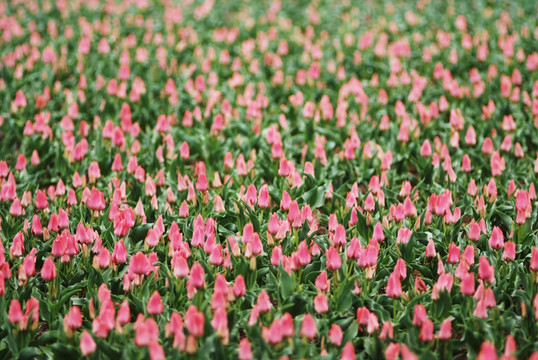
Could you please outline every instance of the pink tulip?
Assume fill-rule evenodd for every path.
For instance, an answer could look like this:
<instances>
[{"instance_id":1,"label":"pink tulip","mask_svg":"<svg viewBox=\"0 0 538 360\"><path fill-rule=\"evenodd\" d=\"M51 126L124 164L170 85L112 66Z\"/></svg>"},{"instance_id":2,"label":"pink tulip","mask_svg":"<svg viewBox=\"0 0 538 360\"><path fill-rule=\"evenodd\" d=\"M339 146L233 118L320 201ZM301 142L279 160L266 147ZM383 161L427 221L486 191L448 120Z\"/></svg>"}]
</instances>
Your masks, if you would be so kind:
<instances>
[{"instance_id":1,"label":"pink tulip","mask_svg":"<svg viewBox=\"0 0 538 360\"><path fill-rule=\"evenodd\" d=\"M388 282L386 288L386 293L389 297L393 298L397 298L401 296L402 294L402 290L399 275L394 272L389 275Z\"/></svg>"},{"instance_id":2,"label":"pink tulip","mask_svg":"<svg viewBox=\"0 0 538 360\"><path fill-rule=\"evenodd\" d=\"M441 324L438 335L438 338L442 340L450 340L452 336L452 324L450 318L446 318Z\"/></svg>"},{"instance_id":3,"label":"pink tulip","mask_svg":"<svg viewBox=\"0 0 538 360\"><path fill-rule=\"evenodd\" d=\"M47 281L51 281L55 279L56 277L56 268L54 262L50 256L44 261L43 267L41 271L41 275L44 280Z\"/></svg>"},{"instance_id":4,"label":"pink tulip","mask_svg":"<svg viewBox=\"0 0 538 360\"><path fill-rule=\"evenodd\" d=\"M327 269L332 270L336 270L340 269L341 265L341 259L339 254L337 250L333 247L329 247L327 251L326 258L326 263Z\"/></svg>"},{"instance_id":5,"label":"pink tulip","mask_svg":"<svg viewBox=\"0 0 538 360\"><path fill-rule=\"evenodd\" d=\"M152 295L150 297L148 301L147 308L148 313L152 315L157 315L162 313L164 309L163 303L162 302L161 297L158 291L154 291Z\"/></svg>"},{"instance_id":6,"label":"pink tulip","mask_svg":"<svg viewBox=\"0 0 538 360\"><path fill-rule=\"evenodd\" d=\"M203 313L198 311L194 305L190 305L185 315L185 326L189 332L191 334L197 338L201 337L204 333L204 329L205 317Z\"/></svg>"},{"instance_id":7,"label":"pink tulip","mask_svg":"<svg viewBox=\"0 0 538 360\"><path fill-rule=\"evenodd\" d=\"M85 330L83 330L81 337L80 343L80 347L81 351L84 356L88 356L94 353L97 347L97 346L91 335Z\"/></svg>"},{"instance_id":8,"label":"pink tulip","mask_svg":"<svg viewBox=\"0 0 538 360\"><path fill-rule=\"evenodd\" d=\"M238 347L238 359L241 360L251 360L253 359L253 355L251 345L247 338L244 338L240 340Z\"/></svg>"}]
</instances>

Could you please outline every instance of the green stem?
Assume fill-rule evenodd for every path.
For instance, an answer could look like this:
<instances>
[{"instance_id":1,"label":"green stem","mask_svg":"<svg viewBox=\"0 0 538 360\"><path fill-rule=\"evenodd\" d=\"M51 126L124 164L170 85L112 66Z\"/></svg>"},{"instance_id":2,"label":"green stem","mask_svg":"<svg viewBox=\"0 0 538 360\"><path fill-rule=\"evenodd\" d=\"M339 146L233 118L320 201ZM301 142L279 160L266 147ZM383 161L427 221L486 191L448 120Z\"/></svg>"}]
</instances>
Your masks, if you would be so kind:
<instances>
[{"instance_id":1,"label":"green stem","mask_svg":"<svg viewBox=\"0 0 538 360\"><path fill-rule=\"evenodd\" d=\"M352 260L350 261L348 261L347 266L348 267L347 272L347 278L345 279L351 279L353 276L354 265L354 261Z\"/></svg>"}]
</instances>

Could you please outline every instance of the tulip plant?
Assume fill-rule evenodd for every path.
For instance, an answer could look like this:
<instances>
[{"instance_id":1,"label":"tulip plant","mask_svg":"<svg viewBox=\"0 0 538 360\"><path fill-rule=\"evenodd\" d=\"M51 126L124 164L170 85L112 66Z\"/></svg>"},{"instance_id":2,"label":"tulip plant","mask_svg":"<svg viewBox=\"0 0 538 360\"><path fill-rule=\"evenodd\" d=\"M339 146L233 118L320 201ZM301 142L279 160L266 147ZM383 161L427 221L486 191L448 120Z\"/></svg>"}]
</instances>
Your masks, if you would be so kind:
<instances>
[{"instance_id":1,"label":"tulip plant","mask_svg":"<svg viewBox=\"0 0 538 360\"><path fill-rule=\"evenodd\" d=\"M538 17L536 1L313 1L257 0L243 1L187 0L0 0L0 314L0 359L278 359L538 359L538 220L536 183L538 171Z\"/></svg>"}]
</instances>

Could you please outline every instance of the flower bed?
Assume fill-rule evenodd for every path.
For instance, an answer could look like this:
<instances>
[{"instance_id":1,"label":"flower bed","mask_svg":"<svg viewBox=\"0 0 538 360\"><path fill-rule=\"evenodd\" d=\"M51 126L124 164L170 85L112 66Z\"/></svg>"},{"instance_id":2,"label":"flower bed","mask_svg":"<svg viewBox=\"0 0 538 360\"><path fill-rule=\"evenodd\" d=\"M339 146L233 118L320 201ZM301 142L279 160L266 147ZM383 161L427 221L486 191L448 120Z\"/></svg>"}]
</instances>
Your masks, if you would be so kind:
<instances>
[{"instance_id":1,"label":"flower bed","mask_svg":"<svg viewBox=\"0 0 538 360\"><path fill-rule=\"evenodd\" d=\"M0 3L0 309L0 358L161 358L262 359L283 358L492 359L538 358L538 256L536 190L538 160L538 30L534 2L409 2L356 4L352 1L155 1L52 1L16 0Z\"/></svg>"}]
</instances>

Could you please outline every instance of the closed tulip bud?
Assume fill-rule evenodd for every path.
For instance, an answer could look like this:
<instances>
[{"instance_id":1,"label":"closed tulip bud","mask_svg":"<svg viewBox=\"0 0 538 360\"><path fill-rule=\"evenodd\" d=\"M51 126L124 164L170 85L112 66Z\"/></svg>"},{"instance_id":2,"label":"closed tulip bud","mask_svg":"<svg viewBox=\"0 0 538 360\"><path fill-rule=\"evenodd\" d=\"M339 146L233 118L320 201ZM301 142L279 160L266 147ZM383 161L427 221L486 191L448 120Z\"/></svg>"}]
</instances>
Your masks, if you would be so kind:
<instances>
[{"instance_id":1,"label":"closed tulip bud","mask_svg":"<svg viewBox=\"0 0 538 360\"><path fill-rule=\"evenodd\" d=\"M438 335L438 338L442 340L447 340L451 339L452 335L452 325L451 320L448 318L442 322Z\"/></svg>"},{"instance_id":2,"label":"closed tulip bud","mask_svg":"<svg viewBox=\"0 0 538 360\"><path fill-rule=\"evenodd\" d=\"M29 297L31 298L27 301L25 306L26 308L24 316L24 321L28 321L26 320L30 318L31 315L31 330L34 331L36 330L39 324L39 302L36 298L32 297ZM23 325L26 326L26 324Z\"/></svg>"},{"instance_id":3,"label":"closed tulip bud","mask_svg":"<svg viewBox=\"0 0 538 360\"><path fill-rule=\"evenodd\" d=\"M530 263L530 270L534 272L538 272L538 249L537 247L533 247L532 249L532 253Z\"/></svg>"},{"instance_id":4,"label":"closed tulip bud","mask_svg":"<svg viewBox=\"0 0 538 360\"><path fill-rule=\"evenodd\" d=\"M153 341L149 343L148 347L150 358L150 360L162 360L166 359L164 351L162 347L158 342L159 341Z\"/></svg>"},{"instance_id":5,"label":"closed tulip bud","mask_svg":"<svg viewBox=\"0 0 538 360\"><path fill-rule=\"evenodd\" d=\"M516 195L516 209L525 211L530 205L529 193L528 192L523 190L519 190Z\"/></svg>"},{"instance_id":6,"label":"closed tulip bud","mask_svg":"<svg viewBox=\"0 0 538 360\"><path fill-rule=\"evenodd\" d=\"M288 337L292 337L295 333L294 325L294 321L292 317L289 313L285 313L281 318L280 321L280 325L281 331L283 336Z\"/></svg>"},{"instance_id":7,"label":"closed tulip bud","mask_svg":"<svg viewBox=\"0 0 538 360\"><path fill-rule=\"evenodd\" d=\"M130 310L129 305L127 300L124 300L120 306L116 317L116 321L119 325L123 325L129 323L131 320Z\"/></svg>"},{"instance_id":8,"label":"closed tulip bud","mask_svg":"<svg viewBox=\"0 0 538 360\"><path fill-rule=\"evenodd\" d=\"M8 313L8 320L13 324L17 324L23 321L23 314L20 302L16 299L12 299L10 305Z\"/></svg>"},{"instance_id":9,"label":"closed tulip bud","mask_svg":"<svg viewBox=\"0 0 538 360\"><path fill-rule=\"evenodd\" d=\"M510 241L509 241L504 244L504 248L502 258L506 261L515 260L516 252L516 245L514 242Z\"/></svg>"},{"instance_id":10,"label":"closed tulip bud","mask_svg":"<svg viewBox=\"0 0 538 360\"><path fill-rule=\"evenodd\" d=\"M263 209L265 209L269 207L270 203L270 197L267 184L264 184L260 189L258 198L257 202L259 207Z\"/></svg>"},{"instance_id":11,"label":"closed tulip bud","mask_svg":"<svg viewBox=\"0 0 538 360\"><path fill-rule=\"evenodd\" d=\"M94 353L96 349L97 346L94 340L90 334L85 330L84 329L81 336L80 345L80 349L82 353L84 356L88 356Z\"/></svg>"},{"instance_id":12,"label":"closed tulip bud","mask_svg":"<svg viewBox=\"0 0 538 360\"><path fill-rule=\"evenodd\" d=\"M514 356L517 349L516 343L514 338L512 335L508 335L506 338L504 354L505 359L516 359L516 357Z\"/></svg>"},{"instance_id":13,"label":"closed tulip bud","mask_svg":"<svg viewBox=\"0 0 538 360\"><path fill-rule=\"evenodd\" d=\"M188 159L190 156L190 151L188 143L185 140L180 147L180 157L183 159Z\"/></svg>"},{"instance_id":14,"label":"closed tulip bud","mask_svg":"<svg viewBox=\"0 0 538 360\"><path fill-rule=\"evenodd\" d=\"M205 317L204 313L198 311L194 305L190 305L188 309L185 314L184 320L185 326L191 335L197 338L201 337L203 335L204 331Z\"/></svg>"},{"instance_id":15,"label":"closed tulip bud","mask_svg":"<svg viewBox=\"0 0 538 360\"><path fill-rule=\"evenodd\" d=\"M405 344L400 344L401 356L402 360L418 360L418 356L412 352L411 351Z\"/></svg>"},{"instance_id":16,"label":"closed tulip bud","mask_svg":"<svg viewBox=\"0 0 538 360\"><path fill-rule=\"evenodd\" d=\"M333 241L334 246L338 247L343 246L347 243L346 237L346 233L345 229L343 225L338 225L336 228L332 241Z\"/></svg>"},{"instance_id":17,"label":"closed tulip bud","mask_svg":"<svg viewBox=\"0 0 538 360\"><path fill-rule=\"evenodd\" d=\"M309 313L305 314L301 325L300 335L308 339L313 339L316 337L317 333L317 328L315 320Z\"/></svg>"},{"instance_id":18,"label":"closed tulip bud","mask_svg":"<svg viewBox=\"0 0 538 360\"><path fill-rule=\"evenodd\" d=\"M275 318L271 324L269 328L263 327L262 330L262 336L265 341L270 344L273 345L279 344L282 340L283 339L282 328L282 324L280 320Z\"/></svg>"},{"instance_id":19,"label":"closed tulip bud","mask_svg":"<svg viewBox=\"0 0 538 360\"><path fill-rule=\"evenodd\" d=\"M327 251L326 259L326 263L327 269L332 270L336 270L340 269L342 263L341 260L340 256L337 250L333 247L329 247Z\"/></svg>"},{"instance_id":20,"label":"closed tulip bud","mask_svg":"<svg viewBox=\"0 0 538 360\"><path fill-rule=\"evenodd\" d=\"M234 282L233 289L234 296L239 297L245 296L246 288L243 276L241 274L237 276Z\"/></svg>"},{"instance_id":21,"label":"closed tulip bud","mask_svg":"<svg viewBox=\"0 0 538 360\"><path fill-rule=\"evenodd\" d=\"M222 340L223 345L227 345L229 339L229 335L228 320L226 311L224 307L219 307L215 312L214 316L211 322L212 326L216 332L217 336L219 336Z\"/></svg>"},{"instance_id":22,"label":"closed tulip bud","mask_svg":"<svg viewBox=\"0 0 538 360\"><path fill-rule=\"evenodd\" d=\"M72 330L77 329L81 327L82 325L82 315L78 306L72 306L70 310L66 315L64 318L64 330L69 334L71 329Z\"/></svg>"},{"instance_id":23,"label":"closed tulip bud","mask_svg":"<svg viewBox=\"0 0 538 360\"><path fill-rule=\"evenodd\" d=\"M435 245L432 239L429 239L428 243L426 247L425 254L427 258L435 258L437 254L435 249Z\"/></svg>"},{"instance_id":24,"label":"closed tulip bud","mask_svg":"<svg viewBox=\"0 0 538 360\"><path fill-rule=\"evenodd\" d=\"M310 264L311 260L311 256L309 251L308 246L305 240L301 241L303 242L300 242L296 252L297 256L297 262L300 267L306 266L306 265Z\"/></svg>"},{"instance_id":25,"label":"closed tulip bud","mask_svg":"<svg viewBox=\"0 0 538 360\"><path fill-rule=\"evenodd\" d=\"M500 228L496 226L494 226L489 242L490 247L497 250L497 249L501 249L504 245L504 237L502 232Z\"/></svg>"},{"instance_id":26,"label":"closed tulip bud","mask_svg":"<svg viewBox=\"0 0 538 360\"><path fill-rule=\"evenodd\" d=\"M115 242L114 250L112 256L112 260L115 265L126 263L127 259L127 254L125 246L123 240L119 240L116 244Z\"/></svg>"},{"instance_id":27,"label":"closed tulip bud","mask_svg":"<svg viewBox=\"0 0 538 360\"><path fill-rule=\"evenodd\" d=\"M465 154L462 159L461 170L466 173L472 172L471 171L471 162L470 157L466 154Z\"/></svg>"},{"instance_id":28,"label":"closed tulip bud","mask_svg":"<svg viewBox=\"0 0 538 360\"><path fill-rule=\"evenodd\" d=\"M341 352L340 360L354 360L356 359L355 355L355 351L353 343L350 341L348 342L347 342L343 349L342 354Z\"/></svg>"},{"instance_id":29,"label":"closed tulip bud","mask_svg":"<svg viewBox=\"0 0 538 360\"><path fill-rule=\"evenodd\" d=\"M111 258L109 250L105 247L101 247L99 253L97 257L94 257L94 263L97 259L97 268L105 269L109 266L111 262Z\"/></svg>"},{"instance_id":30,"label":"closed tulip bud","mask_svg":"<svg viewBox=\"0 0 538 360\"><path fill-rule=\"evenodd\" d=\"M144 319L144 315L140 313L133 327L135 331L135 337L134 341L136 346L147 346L153 342L158 340L159 332L159 328L156 322L153 318Z\"/></svg>"},{"instance_id":31,"label":"closed tulip bud","mask_svg":"<svg viewBox=\"0 0 538 360\"><path fill-rule=\"evenodd\" d=\"M48 208L48 203L47 196L44 191L40 190L38 190L36 194L35 203L35 205L38 210L42 210Z\"/></svg>"},{"instance_id":32,"label":"closed tulip bud","mask_svg":"<svg viewBox=\"0 0 538 360\"><path fill-rule=\"evenodd\" d=\"M330 283L328 279L327 274L325 270L323 270L318 276L315 281L315 285L317 289L324 292L328 292L330 288Z\"/></svg>"},{"instance_id":33,"label":"closed tulip bud","mask_svg":"<svg viewBox=\"0 0 538 360\"><path fill-rule=\"evenodd\" d=\"M328 300L326 296L324 294L320 293L314 298L314 306L315 310L318 314L322 314L328 312L329 308Z\"/></svg>"},{"instance_id":34,"label":"closed tulip bud","mask_svg":"<svg viewBox=\"0 0 538 360\"><path fill-rule=\"evenodd\" d=\"M241 360L252 360L253 358L252 350L251 345L247 338L244 338L240 340L238 347L238 359Z\"/></svg>"},{"instance_id":35,"label":"closed tulip bud","mask_svg":"<svg viewBox=\"0 0 538 360\"><path fill-rule=\"evenodd\" d=\"M31 230L32 234L38 236L42 234L43 234L43 230L40 219L35 213L32 219L32 225Z\"/></svg>"},{"instance_id":36,"label":"closed tulip bud","mask_svg":"<svg viewBox=\"0 0 538 360\"><path fill-rule=\"evenodd\" d=\"M21 203L19 199L17 198L15 198L12 203L10 207L10 215L14 217L17 217L22 215L23 211Z\"/></svg>"},{"instance_id":37,"label":"closed tulip bud","mask_svg":"<svg viewBox=\"0 0 538 360\"><path fill-rule=\"evenodd\" d=\"M217 245L214 245L210 253L209 259L209 263L212 265L217 266L222 265L222 264L224 260L222 253L222 246L219 244L215 244Z\"/></svg>"},{"instance_id":38,"label":"closed tulip bud","mask_svg":"<svg viewBox=\"0 0 538 360\"><path fill-rule=\"evenodd\" d=\"M497 353L494 344L488 341L484 341L481 346L480 351L476 358L478 360L488 360L497 359Z\"/></svg>"},{"instance_id":39,"label":"closed tulip bud","mask_svg":"<svg viewBox=\"0 0 538 360\"><path fill-rule=\"evenodd\" d=\"M473 219L470 224L468 235L469 239L473 241L477 241L480 240L480 236L481 232L479 224L474 221L474 219Z\"/></svg>"},{"instance_id":40,"label":"closed tulip bud","mask_svg":"<svg viewBox=\"0 0 538 360\"><path fill-rule=\"evenodd\" d=\"M460 249L453 241L449 246L449 252L447 260L448 263L455 264L459 262L460 260Z\"/></svg>"},{"instance_id":41,"label":"closed tulip bud","mask_svg":"<svg viewBox=\"0 0 538 360\"><path fill-rule=\"evenodd\" d=\"M400 344L396 343L390 343L387 347L385 351L385 356L386 360L396 360L398 356L400 353Z\"/></svg>"},{"instance_id":42,"label":"closed tulip bud","mask_svg":"<svg viewBox=\"0 0 538 360\"><path fill-rule=\"evenodd\" d=\"M336 324L333 324L330 329L329 332L329 340L332 344L336 346L340 346L342 342L343 338L343 332L340 326Z\"/></svg>"},{"instance_id":43,"label":"closed tulip bud","mask_svg":"<svg viewBox=\"0 0 538 360\"><path fill-rule=\"evenodd\" d=\"M396 263L395 267L394 268L394 273L398 274L398 276L400 280L404 280L407 276L407 270L405 262L402 258L399 258Z\"/></svg>"},{"instance_id":44,"label":"closed tulip bud","mask_svg":"<svg viewBox=\"0 0 538 360\"><path fill-rule=\"evenodd\" d=\"M364 203L364 210L368 212L371 212L375 210L375 202L373 194L370 192L367 196Z\"/></svg>"},{"instance_id":45,"label":"closed tulip bud","mask_svg":"<svg viewBox=\"0 0 538 360\"><path fill-rule=\"evenodd\" d=\"M422 324L420 333L419 338L421 341L426 342L433 341L434 339L434 327L433 322L429 319L425 319Z\"/></svg>"},{"instance_id":46,"label":"closed tulip bud","mask_svg":"<svg viewBox=\"0 0 538 360\"><path fill-rule=\"evenodd\" d=\"M56 268L54 262L50 256L44 261L43 267L41 271L41 275L44 280L47 281L51 281L55 279L56 277Z\"/></svg>"},{"instance_id":47,"label":"closed tulip bud","mask_svg":"<svg viewBox=\"0 0 538 360\"><path fill-rule=\"evenodd\" d=\"M493 283L495 280L495 276L494 267L489 263L488 259L484 256L481 256L479 262L478 274L479 278L489 283ZM537 253L537 261L538 262L538 250ZM538 269L538 264L537 265L537 271Z\"/></svg>"},{"instance_id":48,"label":"closed tulip bud","mask_svg":"<svg viewBox=\"0 0 538 360\"><path fill-rule=\"evenodd\" d=\"M392 339L393 337L394 339L394 331L392 323L388 320L383 323L383 324L381 332L379 336L381 340L386 340L387 337Z\"/></svg>"},{"instance_id":49,"label":"closed tulip bud","mask_svg":"<svg viewBox=\"0 0 538 360\"><path fill-rule=\"evenodd\" d=\"M373 236L372 234L372 239L379 241L377 242L382 242L385 238L382 225L380 222L377 222L375 226L374 227Z\"/></svg>"},{"instance_id":50,"label":"closed tulip bud","mask_svg":"<svg viewBox=\"0 0 538 360\"><path fill-rule=\"evenodd\" d=\"M195 262L191 268L190 273L190 280L191 280L194 287L199 289L204 287L205 285L205 272L200 264L201 263Z\"/></svg>"},{"instance_id":51,"label":"closed tulip bud","mask_svg":"<svg viewBox=\"0 0 538 360\"><path fill-rule=\"evenodd\" d=\"M157 315L162 313L164 309L164 306L162 302L161 297L158 291L155 290L153 294L151 296L148 301L147 308L148 313L152 315Z\"/></svg>"},{"instance_id":52,"label":"closed tulip bud","mask_svg":"<svg viewBox=\"0 0 538 360\"><path fill-rule=\"evenodd\" d=\"M409 241L413 231L407 228L403 227L398 230L396 242L398 243L396 244L405 244Z\"/></svg>"},{"instance_id":53,"label":"closed tulip bud","mask_svg":"<svg viewBox=\"0 0 538 360\"><path fill-rule=\"evenodd\" d=\"M198 346L196 341L196 337L192 335L190 335L187 337L186 346L186 351L188 354L192 354L197 351Z\"/></svg>"},{"instance_id":54,"label":"closed tulip bud","mask_svg":"<svg viewBox=\"0 0 538 360\"><path fill-rule=\"evenodd\" d=\"M202 172L199 175L196 182L196 190L202 192L204 192L208 190L209 188L208 180L207 179L206 174Z\"/></svg>"},{"instance_id":55,"label":"closed tulip bud","mask_svg":"<svg viewBox=\"0 0 538 360\"><path fill-rule=\"evenodd\" d=\"M386 288L386 295L392 298L397 298L401 296L402 295L402 291L400 279L398 274L394 272L389 275L389 277Z\"/></svg>"},{"instance_id":56,"label":"closed tulip bud","mask_svg":"<svg viewBox=\"0 0 538 360\"><path fill-rule=\"evenodd\" d=\"M461 283L460 284L460 289L463 295L469 296L473 296L475 292L475 286L474 273L467 273L463 278Z\"/></svg>"},{"instance_id":57,"label":"closed tulip bud","mask_svg":"<svg viewBox=\"0 0 538 360\"><path fill-rule=\"evenodd\" d=\"M475 308L473 311L473 315L480 318L485 319L487 319L488 315L487 312L487 308L485 300L481 299L477 301Z\"/></svg>"},{"instance_id":58,"label":"closed tulip bud","mask_svg":"<svg viewBox=\"0 0 538 360\"><path fill-rule=\"evenodd\" d=\"M189 269L187 261L184 254L182 252L178 251L173 254L171 263L173 271L174 276L178 278L183 278L187 277L189 273Z\"/></svg>"},{"instance_id":59,"label":"closed tulip bud","mask_svg":"<svg viewBox=\"0 0 538 360\"><path fill-rule=\"evenodd\" d=\"M132 270L134 274L141 275L148 275L150 274L152 270L152 266L147 257L144 253L140 252L137 253L131 257L129 266Z\"/></svg>"},{"instance_id":60,"label":"closed tulip bud","mask_svg":"<svg viewBox=\"0 0 538 360\"><path fill-rule=\"evenodd\" d=\"M270 298L266 290L262 290L259 294L257 298L256 305L257 306L259 311L263 313L268 312L270 311L272 307L272 302L271 304Z\"/></svg>"},{"instance_id":61,"label":"closed tulip bud","mask_svg":"<svg viewBox=\"0 0 538 360\"><path fill-rule=\"evenodd\" d=\"M475 249L473 245L467 245L462 255L462 259L465 264L468 265L473 265L475 261L474 260Z\"/></svg>"},{"instance_id":62,"label":"closed tulip bud","mask_svg":"<svg viewBox=\"0 0 538 360\"><path fill-rule=\"evenodd\" d=\"M73 189L69 189L68 192L68 198L67 202L68 206L72 206L77 205L78 202L76 194L74 190Z\"/></svg>"},{"instance_id":63,"label":"closed tulip bud","mask_svg":"<svg viewBox=\"0 0 538 360\"><path fill-rule=\"evenodd\" d=\"M520 225L525 224L525 223L527 219L527 212L523 210L519 210L518 208L516 218L516 224Z\"/></svg>"},{"instance_id":64,"label":"closed tulip bud","mask_svg":"<svg viewBox=\"0 0 538 360\"><path fill-rule=\"evenodd\" d=\"M90 210L99 211L103 210L105 207L105 203L104 194L96 188L92 188L90 195L87 201L87 205Z\"/></svg>"},{"instance_id":65,"label":"closed tulip bud","mask_svg":"<svg viewBox=\"0 0 538 360\"><path fill-rule=\"evenodd\" d=\"M413 325L417 326L421 326L423 322L427 319L427 315L425 307L421 304L416 304L414 310L413 321Z\"/></svg>"},{"instance_id":66,"label":"closed tulip bud","mask_svg":"<svg viewBox=\"0 0 538 360\"><path fill-rule=\"evenodd\" d=\"M431 156L432 152L432 148L430 143L428 139L426 139L423 143L421 147L420 154L423 157L427 157Z\"/></svg>"}]
</instances>

